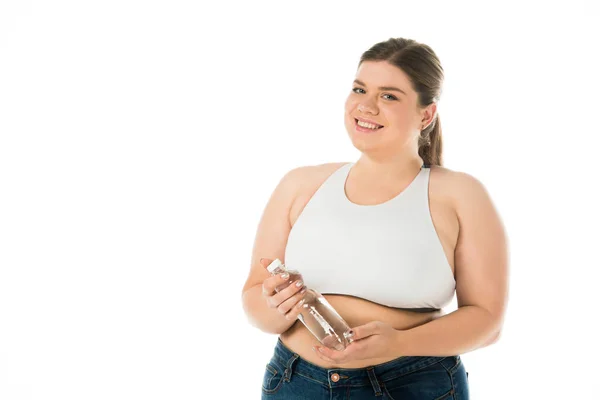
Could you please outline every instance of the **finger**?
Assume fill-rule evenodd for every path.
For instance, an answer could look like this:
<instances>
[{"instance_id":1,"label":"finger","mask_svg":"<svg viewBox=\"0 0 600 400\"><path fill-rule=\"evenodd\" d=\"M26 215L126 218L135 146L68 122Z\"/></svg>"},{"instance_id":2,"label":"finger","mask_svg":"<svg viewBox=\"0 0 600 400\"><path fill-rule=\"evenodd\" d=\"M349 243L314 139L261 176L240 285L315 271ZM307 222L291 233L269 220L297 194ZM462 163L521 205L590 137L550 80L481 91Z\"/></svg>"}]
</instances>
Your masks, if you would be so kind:
<instances>
[{"instance_id":1,"label":"finger","mask_svg":"<svg viewBox=\"0 0 600 400\"><path fill-rule=\"evenodd\" d=\"M320 356L325 359L339 363L345 362L346 358L345 351L341 352L336 350L330 349L324 346L316 346L315 352Z\"/></svg>"},{"instance_id":2,"label":"finger","mask_svg":"<svg viewBox=\"0 0 600 400\"><path fill-rule=\"evenodd\" d=\"M263 281L262 288L262 292L263 296L272 296L276 294L276 288L285 283L288 278L289 280L289 273L284 273L282 274L278 274L274 276L268 278Z\"/></svg>"},{"instance_id":3,"label":"finger","mask_svg":"<svg viewBox=\"0 0 600 400\"><path fill-rule=\"evenodd\" d=\"M267 298L267 302L270 308L277 308L284 302L296 293L302 289L302 286L297 286L288 283L289 281L289 274L285 273L275 277L272 277L280 281L277 284L267 283L267 287L275 286L276 288L282 286L286 288L278 292L274 291L274 293L265 295ZM283 309L279 311L283 314L287 311ZM292 308L293 304L288 307Z\"/></svg>"},{"instance_id":4,"label":"finger","mask_svg":"<svg viewBox=\"0 0 600 400\"><path fill-rule=\"evenodd\" d=\"M351 337L353 341L365 338L375 334L379 333L379 327L377 321L373 321L366 324L352 328L353 335Z\"/></svg>"},{"instance_id":5,"label":"finger","mask_svg":"<svg viewBox=\"0 0 600 400\"><path fill-rule=\"evenodd\" d=\"M325 346L317 346L317 349L320 354L337 362L341 363L345 363L351 360L356 359L362 359L361 353L365 351L368 346L365 344L354 343L347 346L344 350L340 351L329 348Z\"/></svg>"},{"instance_id":6,"label":"finger","mask_svg":"<svg viewBox=\"0 0 600 400\"><path fill-rule=\"evenodd\" d=\"M299 286L295 284L290 284L287 288L280 292L277 296L281 295L283 299L277 308L281 314L285 315L303 298L306 291L306 287L302 283L302 281L297 281L301 283Z\"/></svg>"},{"instance_id":7,"label":"finger","mask_svg":"<svg viewBox=\"0 0 600 400\"><path fill-rule=\"evenodd\" d=\"M273 299L272 301L280 305L293 296L303 288L303 282L300 280L298 280L292 283L291 283L286 287L278 293L273 295ZM288 310L296 303L295 302L289 305ZM287 280L283 279L284 283L285 284Z\"/></svg>"},{"instance_id":8,"label":"finger","mask_svg":"<svg viewBox=\"0 0 600 400\"><path fill-rule=\"evenodd\" d=\"M329 362L334 363L339 362L326 356L318 350L317 349L316 347L313 347L313 350L317 356L318 357L324 360Z\"/></svg>"},{"instance_id":9,"label":"finger","mask_svg":"<svg viewBox=\"0 0 600 400\"><path fill-rule=\"evenodd\" d=\"M259 261L262 266L266 268L275 260L268 258L261 258Z\"/></svg>"},{"instance_id":10,"label":"finger","mask_svg":"<svg viewBox=\"0 0 600 400\"><path fill-rule=\"evenodd\" d=\"M304 308L305 301L304 294L307 289L305 285L302 290L291 298L290 301L294 299L295 303L285 315L285 318L289 320L295 320Z\"/></svg>"}]
</instances>

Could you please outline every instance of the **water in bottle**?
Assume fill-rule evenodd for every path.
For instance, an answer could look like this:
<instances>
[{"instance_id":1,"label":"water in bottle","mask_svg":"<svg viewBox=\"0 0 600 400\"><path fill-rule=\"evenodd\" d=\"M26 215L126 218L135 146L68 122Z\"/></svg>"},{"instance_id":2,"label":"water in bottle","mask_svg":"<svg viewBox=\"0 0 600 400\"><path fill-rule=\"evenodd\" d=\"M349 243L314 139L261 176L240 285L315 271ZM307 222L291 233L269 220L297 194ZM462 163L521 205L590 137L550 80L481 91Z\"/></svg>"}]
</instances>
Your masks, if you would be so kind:
<instances>
[{"instance_id":1,"label":"water in bottle","mask_svg":"<svg viewBox=\"0 0 600 400\"><path fill-rule=\"evenodd\" d=\"M351 337L348 337L349 326L321 294L314 290L307 288L303 298L304 302L301 306L301 310L298 318L319 341L325 346L337 350L344 350L352 341ZM286 288L289 284L303 278L297 270L288 270L280 260L276 259L266 268L273 276L285 272L289 274L289 280L280 285L274 289L278 292Z\"/></svg>"}]
</instances>

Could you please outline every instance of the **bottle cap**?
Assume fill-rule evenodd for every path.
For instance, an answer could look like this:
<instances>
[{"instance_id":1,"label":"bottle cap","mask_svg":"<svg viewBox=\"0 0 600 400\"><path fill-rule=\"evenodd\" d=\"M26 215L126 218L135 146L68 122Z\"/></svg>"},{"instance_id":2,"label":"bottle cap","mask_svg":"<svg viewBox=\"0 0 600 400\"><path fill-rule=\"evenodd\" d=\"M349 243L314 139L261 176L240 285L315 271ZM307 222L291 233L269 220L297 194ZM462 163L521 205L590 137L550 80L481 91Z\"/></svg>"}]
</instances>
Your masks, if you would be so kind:
<instances>
[{"instance_id":1,"label":"bottle cap","mask_svg":"<svg viewBox=\"0 0 600 400\"><path fill-rule=\"evenodd\" d=\"M283 265L279 259L275 259L267 268L268 272L271 273L277 268Z\"/></svg>"}]
</instances>

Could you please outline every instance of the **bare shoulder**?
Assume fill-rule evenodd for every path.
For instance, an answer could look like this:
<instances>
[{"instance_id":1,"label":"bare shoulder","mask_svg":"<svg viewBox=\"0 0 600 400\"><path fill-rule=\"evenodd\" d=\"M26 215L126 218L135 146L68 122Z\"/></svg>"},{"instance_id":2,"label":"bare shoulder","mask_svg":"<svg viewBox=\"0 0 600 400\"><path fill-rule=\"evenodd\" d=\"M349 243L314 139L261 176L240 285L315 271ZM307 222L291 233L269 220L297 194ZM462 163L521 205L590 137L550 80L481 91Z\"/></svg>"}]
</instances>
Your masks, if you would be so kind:
<instances>
[{"instance_id":1,"label":"bare shoulder","mask_svg":"<svg viewBox=\"0 0 600 400\"><path fill-rule=\"evenodd\" d=\"M319 164L302 166L294 168L288 172L289 178L298 189L298 194L300 195L308 193L306 192L316 191L326 179L338 169L350 162L331 162Z\"/></svg>"},{"instance_id":2,"label":"bare shoulder","mask_svg":"<svg viewBox=\"0 0 600 400\"><path fill-rule=\"evenodd\" d=\"M466 207L472 206L476 203L487 202L491 202L488 192L485 186L479 179L468 173L438 166L432 166L430 177L430 190L434 191L445 198L451 201L457 211Z\"/></svg>"}]
</instances>

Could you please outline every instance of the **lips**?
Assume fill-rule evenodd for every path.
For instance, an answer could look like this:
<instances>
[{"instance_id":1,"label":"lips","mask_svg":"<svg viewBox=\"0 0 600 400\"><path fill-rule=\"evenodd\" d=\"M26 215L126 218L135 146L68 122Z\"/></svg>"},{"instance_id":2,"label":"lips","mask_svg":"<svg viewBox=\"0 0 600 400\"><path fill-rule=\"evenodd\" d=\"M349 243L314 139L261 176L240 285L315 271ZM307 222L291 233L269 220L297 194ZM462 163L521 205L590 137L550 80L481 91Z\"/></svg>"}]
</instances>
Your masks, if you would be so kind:
<instances>
[{"instance_id":1,"label":"lips","mask_svg":"<svg viewBox=\"0 0 600 400\"><path fill-rule=\"evenodd\" d=\"M358 125L358 119L354 118L355 122L355 126L360 128L363 129L368 129L372 130L374 130L373 129L362 127ZM383 126L376 124L374 124L378 126L378 128L374 129L375 130L377 130L383 128Z\"/></svg>"}]
</instances>

